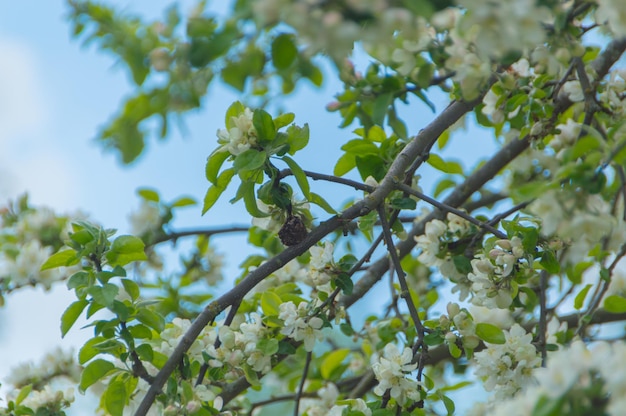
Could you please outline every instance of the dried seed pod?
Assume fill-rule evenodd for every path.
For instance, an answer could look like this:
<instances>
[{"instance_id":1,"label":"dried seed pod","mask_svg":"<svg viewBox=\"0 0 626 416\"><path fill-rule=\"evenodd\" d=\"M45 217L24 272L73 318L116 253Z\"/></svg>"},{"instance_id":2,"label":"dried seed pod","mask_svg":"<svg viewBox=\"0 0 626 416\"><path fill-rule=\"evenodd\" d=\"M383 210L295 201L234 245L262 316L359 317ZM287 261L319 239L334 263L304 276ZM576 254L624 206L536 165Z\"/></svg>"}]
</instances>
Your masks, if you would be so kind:
<instances>
[{"instance_id":1,"label":"dried seed pod","mask_svg":"<svg viewBox=\"0 0 626 416\"><path fill-rule=\"evenodd\" d=\"M286 246L292 246L297 244L304 240L308 232L302 220L299 216L289 215L286 220L284 224L279 231L278 235L282 243Z\"/></svg>"}]
</instances>

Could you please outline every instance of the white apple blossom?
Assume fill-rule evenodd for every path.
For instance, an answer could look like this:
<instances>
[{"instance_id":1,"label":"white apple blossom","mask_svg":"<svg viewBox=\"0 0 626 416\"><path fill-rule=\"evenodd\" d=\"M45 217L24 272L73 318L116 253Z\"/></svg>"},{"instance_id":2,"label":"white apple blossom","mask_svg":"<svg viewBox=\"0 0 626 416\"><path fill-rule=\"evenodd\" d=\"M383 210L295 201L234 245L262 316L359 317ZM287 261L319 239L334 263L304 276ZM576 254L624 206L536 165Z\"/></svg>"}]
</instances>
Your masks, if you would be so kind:
<instances>
[{"instance_id":1,"label":"white apple blossom","mask_svg":"<svg viewBox=\"0 0 626 416\"><path fill-rule=\"evenodd\" d=\"M501 57L512 51L523 51L541 43L545 37L545 31L541 24L549 18L548 10L544 7L538 6L534 0L503 1L495 3L485 0L464 0L462 3L467 12L459 19L459 31L473 40L480 56L484 58Z\"/></svg>"},{"instance_id":2,"label":"white apple blossom","mask_svg":"<svg viewBox=\"0 0 626 416\"><path fill-rule=\"evenodd\" d=\"M230 118L233 126L226 129L221 129L217 131L218 143L222 145L216 152L221 152L228 151L231 155L236 156L248 150L253 146L256 145L257 133L252 121L253 117L253 113L249 108L245 108L243 113L238 116Z\"/></svg>"},{"instance_id":3,"label":"white apple blossom","mask_svg":"<svg viewBox=\"0 0 626 416\"><path fill-rule=\"evenodd\" d=\"M439 238L444 235L447 228L446 224L442 220L435 219L426 224L424 234L416 237L417 247L423 251L418 255L418 260L427 266L438 266L442 260L437 257L440 251L440 242Z\"/></svg>"},{"instance_id":4,"label":"white apple blossom","mask_svg":"<svg viewBox=\"0 0 626 416\"><path fill-rule=\"evenodd\" d=\"M472 283L471 292L472 290L472 303L476 305L483 306L490 308L507 308L512 302L512 297L510 289L507 284L503 284L502 278L507 276L502 274L507 271L506 268L495 267L490 260L486 258L481 254L471 261L473 271L468 274L468 278Z\"/></svg>"},{"instance_id":5,"label":"white apple blossom","mask_svg":"<svg viewBox=\"0 0 626 416\"><path fill-rule=\"evenodd\" d=\"M61 414L61 410L68 408L74 400L74 388L69 388L63 391L53 389L50 385L46 385L42 390L32 390L22 402L21 405L25 406L34 410L41 409L43 410L36 414ZM12 413L6 413L10 415Z\"/></svg>"},{"instance_id":6,"label":"white apple blossom","mask_svg":"<svg viewBox=\"0 0 626 416\"><path fill-rule=\"evenodd\" d=\"M284 320L284 326L281 330L282 334L297 341L303 341L305 350L312 351L316 340L321 340L323 337L321 329L324 323L321 318L314 316L308 317L307 302L302 302L296 307L292 301L280 304L279 319Z\"/></svg>"},{"instance_id":7,"label":"white apple blossom","mask_svg":"<svg viewBox=\"0 0 626 416\"><path fill-rule=\"evenodd\" d=\"M333 256L334 246L331 242L325 241L323 247L317 246L312 246L309 250L311 256L309 265L310 267L309 277L315 287L323 286L330 282L332 277L333 265Z\"/></svg>"},{"instance_id":8,"label":"white apple blossom","mask_svg":"<svg viewBox=\"0 0 626 416\"><path fill-rule=\"evenodd\" d=\"M142 199L141 204L138 210L131 213L128 218L131 226L131 233L137 236L141 236L151 231L158 229L163 223L160 210L157 204L153 202L144 200Z\"/></svg>"},{"instance_id":9,"label":"white apple blossom","mask_svg":"<svg viewBox=\"0 0 626 416\"><path fill-rule=\"evenodd\" d=\"M475 359L477 366L476 375L483 380L485 389L489 391L495 391L496 400L510 397L518 391L531 383L533 379L533 370L541 366L541 359L532 343L532 334L528 333L519 324L514 324L509 331L504 331L506 341L503 345L486 343L487 348L475 354Z\"/></svg>"},{"instance_id":10,"label":"white apple blossom","mask_svg":"<svg viewBox=\"0 0 626 416\"><path fill-rule=\"evenodd\" d=\"M407 399L414 400L419 400L420 396L419 389L419 383L414 379L410 378L410 374L417 368L417 364L413 362L413 353L411 349L406 346L401 353L394 343L390 343L384 346L382 355L376 354L372 356L372 369L376 378L379 383L374 389L374 393L381 397L389 389L390 396L403 405Z\"/></svg>"},{"instance_id":11,"label":"white apple blossom","mask_svg":"<svg viewBox=\"0 0 626 416\"><path fill-rule=\"evenodd\" d=\"M351 399L348 404L335 405L328 411L328 416L342 416L345 409L349 409L350 412L361 412L363 416L372 416L372 411L367 406L367 405L363 399L358 398L356 399Z\"/></svg>"},{"instance_id":12,"label":"white apple blossom","mask_svg":"<svg viewBox=\"0 0 626 416\"><path fill-rule=\"evenodd\" d=\"M42 246L39 240L33 239L20 246L19 251L14 257L8 255L4 252L0 252L0 278L6 279L11 282L9 286L13 289L20 287L31 285L39 285L43 286L45 290L50 290L54 283L61 280L66 276L66 268L58 268L41 271L41 267L52 253L52 247L48 246Z\"/></svg>"},{"instance_id":13,"label":"white apple blossom","mask_svg":"<svg viewBox=\"0 0 626 416\"><path fill-rule=\"evenodd\" d=\"M579 102L584 100L584 96L580 82L577 80L572 80L564 83L563 87L563 91L567 94L568 98L573 102Z\"/></svg>"},{"instance_id":14,"label":"white apple blossom","mask_svg":"<svg viewBox=\"0 0 626 416\"><path fill-rule=\"evenodd\" d=\"M596 13L596 19L601 25L608 21L608 26L615 35L620 36L626 36L626 4L620 0L597 0L598 6Z\"/></svg>"},{"instance_id":15,"label":"white apple blossom","mask_svg":"<svg viewBox=\"0 0 626 416\"><path fill-rule=\"evenodd\" d=\"M303 402L304 413L308 416L326 416L332 413L331 409L334 407L339 395L339 391L337 387L334 383L329 383L317 391L318 399L308 399Z\"/></svg>"}]
</instances>

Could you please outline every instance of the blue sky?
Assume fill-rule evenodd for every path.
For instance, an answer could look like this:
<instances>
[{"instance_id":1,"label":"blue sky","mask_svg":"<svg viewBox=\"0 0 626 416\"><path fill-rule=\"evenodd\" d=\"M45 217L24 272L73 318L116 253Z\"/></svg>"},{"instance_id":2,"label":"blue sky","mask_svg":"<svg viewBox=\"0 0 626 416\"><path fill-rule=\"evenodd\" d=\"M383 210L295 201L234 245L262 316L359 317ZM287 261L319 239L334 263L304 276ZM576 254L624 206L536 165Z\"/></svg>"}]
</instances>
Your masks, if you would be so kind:
<instances>
[{"instance_id":1,"label":"blue sky","mask_svg":"<svg viewBox=\"0 0 626 416\"><path fill-rule=\"evenodd\" d=\"M131 91L126 72L111 56L97 52L94 47L82 47L79 41L71 39L68 25L65 20L66 7L62 0L32 3L27 1L3 2L0 6L0 178L0 199L2 203L28 190L33 204L49 206L60 212L73 212L80 209L105 226L128 231L128 213L139 205L134 191L139 187L148 186L156 188L167 201L184 194L201 201L208 185L203 175L206 158L216 145L215 131L222 127L224 110L238 97L234 91L217 84L212 85L204 109L184 117L188 133L183 138L176 130L166 142L148 139L148 151L138 162L129 167L120 166L114 154L104 152L93 140L99 127L116 111L124 96ZM27 290L10 296L0 314L0 356L11 358L0 360L0 381L11 367L24 360L36 360L56 345L67 346L76 345L88 335L87 331L72 330L65 340L59 340L59 316L73 297L62 285L49 296L38 290ZM339 116L325 112L324 107L340 89L340 84L328 77L323 89L317 91L305 85L281 103L283 108L295 113L297 124L309 123L311 128L311 148L295 156L303 168L330 174L342 143L353 137L349 129L338 130ZM225 202L201 217L200 206L187 209L175 223L180 227L205 226L250 222L243 208ZM157 18L168 1L135 0L109 2ZM411 109L407 121L410 133L414 134L433 117L431 111L420 105L420 110ZM219 252L238 252L238 257L229 261L231 268L243 258L240 238L220 238ZM313 181L312 188L338 206L349 194ZM463 156L478 138L469 134L461 140L468 142L458 150L457 157ZM480 150L488 155L493 148L493 143L482 137ZM426 175L422 186L429 192L436 177ZM188 10L195 1L179 1L181 10ZM442 110L444 100L436 100L438 110Z\"/></svg>"}]
</instances>

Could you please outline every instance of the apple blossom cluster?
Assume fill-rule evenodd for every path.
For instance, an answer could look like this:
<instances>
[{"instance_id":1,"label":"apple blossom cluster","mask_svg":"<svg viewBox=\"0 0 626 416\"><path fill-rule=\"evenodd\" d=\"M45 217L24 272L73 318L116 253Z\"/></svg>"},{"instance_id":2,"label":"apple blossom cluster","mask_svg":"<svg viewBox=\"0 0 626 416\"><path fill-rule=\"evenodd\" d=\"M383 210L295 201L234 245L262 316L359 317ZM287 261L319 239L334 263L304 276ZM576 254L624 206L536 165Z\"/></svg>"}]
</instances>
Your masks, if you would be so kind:
<instances>
[{"instance_id":1,"label":"apple blossom cluster","mask_svg":"<svg viewBox=\"0 0 626 416\"><path fill-rule=\"evenodd\" d=\"M424 234L416 237L417 248L422 250L417 259L428 267L438 267L441 274L455 283L453 292L460 292L460 297L463 301L471 292L472 298L472 303L492 308L507 308L513 301L510 281L514 267L524 256L521 239L517 236L509 240L501 239L496 242L497 248L492 249L486 255L479 252L471 262L472 271L466 275L459 272L446 248L448 244L465 236L470 232L469 222L449 212L446 222L436 219L426 223Z\"/></svg>"},{"instance_id":2,"label":"apple blossom cluster","mask_svg":"<svg viewBox=\"0 0 626 416\"><path fill-rule=\"evenodd\" d=\"M39 363L28 362L20 364L12 369L10 374L5 380L18 389L30 384L37 387L49 382L53 379L63 378L75 383L80 379L81 367L77 365L75 358L72 351L66 351L58 347L49 353L47 353Z\"/></svg>"},{"instance_id":3,"label":"apple blossom cluster","mask_svg":"<svg viewBox=\"0 0 626 416\"><path fill-rule=\"evenodd\" d=\"M297 306L291 301L280 304L280 312L278 316L284 323L284 325L280 332L284 335L297 341L302 341L306 351L312 351L317 340L323 339L323 335L321 330L324 324L323 320L316 316L310 316L309 306L306 302L302 302Z\"/></svg>"},{"instance_id":4,"label":"apple blossom cluster","mask_svg":"<svg viewBox=\"0 0 626 416\"><path fill-rule=\"evenodd\" d=\"M257 143L257 133L253 123L253 113L247 106L240 115L231 117L232 127L225 129L219 129L217 133L218 139L218 143L222 146L215 151L217 152L227 152L234 156L236 156L248 150Z\"/></svg>"},{"instance_id":5,"label":"apple blossom cluster","mask_svg":"<svg viewBox=\"0 0 626 416\"><path fill-rule=\"evenodd\" d=\"M417 368L417 363L413 361L413 352L410 347L405 347L401 353L399 349L394 343L387 343L383 349L382 354L378 353L371 356L371 366L378 384L372 391L377 395L382 397L388 390L390 396L400 404L404 404L407 400L418 401L421 399L420 390L420 383L411 377L411 373Z\"/></svg>"},{"instance_id":6,"label":"apple blossom cluster","mask_svg":"<svg viewBox=\"0 0 626 416\"><path fill-rule=\"evenodd\" d=\"M512 293L510 281L511 275L515 266L524 255L521 239L517 236L509 240L499 240L495 243L501 248L495 248L490 251L487 256L480 254L471 261L472 268L472 272L468 274L468 278L472 283L472 303L490 308L508 308L512 302Z\"/></svg>"},{"instance_id":7,"label":"apple blossom cluster","mask_svg":"<svg viewBox=\"0 0 626 416\"><path fill-rule=\"evenodd\" d=\"M70 220L69 216L56 215L51 209L44 207L33 208L28 205L27 196L22 196L15 205L0 209L0 305L3 293L12 291L23 287L40 285L47 290L51 289L53 284L69 276L72 271L68 268L61 268L41 271L41 267L47 259L63 245L63 241L67 236L67 231ZM75 214L74 217L81 218L84 214Z\"/></svg>"},{"instance_id":8,"label":"apple blossom cluster","mask_svg":"<svg viewBox=\"0 0 626 416\"><path fill-rule=\"evenodd\" d=\"M141 236L159 229L163 224L163 218L159 207L156 203L142 199L141 204L138 210L131 213L128 218L130 223L132 235Z\"/></svg>"},{"instance_id":9,"label":"apple blossom cluster","mask_svg":"<svg viewBox=\"0 0 626 416\"><path fill-rule=\"evenodd\" d=\"M238 328L233 328L229 326L220 326L218 331L220 342L218 349L213 345L209 346L207 352L211 358L208 363L212 367L220 368L225 366L232 369L241 368L244 363L255 371L265 374L269 372L271 368L271 360L272 354L259 348L260 343L263 339L267 339L271 338L272 332L268 327L264 326L261 316L257 313L250 313L250 321L241 323Z\"/></svg>"},{"instance_id":10,"label":"apple blossom cluster","mask_svg":"<svg viewBox=\"0 0 626 416\"><path fill-rule=\"evenodd\" d=\"M0 416L12 416L18 414L32 414L53 415L60 414L71 405L74 401L74 389L70 388L64 391L56 390L49 385L45 385L41 390L31 390L26 397L21 400L17 405L17 409L0 408ZM16 398L11 395L7 398L11 401L15 402ZM16 409L20 413L14 413ZM16 395L19 391L14 392Z\"/></svg>"},{"instance_id":11,"label":"apple blossom cluster","mask_svg":"<svg viewBox=\"0 0 626 416\"><path fill-rule=\"evenodd\" d=\"M16 404L23 407L20 414L53 414L69 407L74 400L74 391L72 387L62 391L58 389L59 384L68 382L74 384L78 382L82 369L76 363L72 352L65 351L57 347L53 352L46 354L42 360L36 364L32 362L22 363L11 369L11 373L5 380L15 388L8 394L7 401L17 402L17 397L27 392L29 393ZM6 409L0 407L0 415L15 415ZM28 408L33 413L29 413L24 408ZM53 390L52 385L58 387Z\"/></svg>"},{"instance_id":12,"label":"apple blossom cluster","mask_svg":"<svg viewBox=\"0 0 626 416\"><path fill-rule=\"evenodd\" d=\"M575 341L568 347L551 354L545 368L538 368L533 373L536 382L520 391L510 399L477 404L470 412L469 416L488 414L496 416L508 416L512 415L531 416L538 408L553 409L553 414L604 414L612 416L622 415L626 404L626 379L621 370L626 364L626 343L620 340L613 343L603 342L593 343L589 348L581 341Z\"/></svg>"},{"instance_id":13,"label":"apple blossom cluster","mask_svg":"<svg viewBox=\"0 0 626 416\"><path fill-rule=\"evenodd\" d=\"M476 324L473 316L465 310L462 310L458 304L450 302L446 306L447 313L440 316L438 324L441 329L445 334L444 336L447 343L452 348L452 344L456 345L459 340L464 348L473 349L479 345L480 340L476 334Z\"/></svg>"},{"instance_id":14,"label":"apple blossom cluster","mask_svg":"<svg viewBox=\"0 0 626 416\"><path fill-rule=\"evenodd\" d=\"M599 195L585 195L575 191L560 190L559 192L549 190L541 195L529 205L528 210L541 220L541 233L546 237L557 236L562 240L566 247L563 260L565 263L574 264L588 256L589 250L602 241L608 251L618 251L626 238L626 224L612 214L612 206Z\"/></svg>"},{"instance_id":15,"label":"apple blossom cluster","mask_svg":"<svg viewBox=\"0 0 626 416\"><path fill-rule=\"evenodd\" d=\"M529 385L533 379L534 370L541 366L541 358L532 342L533 336L518 324L514 324L509 331L504 331L506 340L504 344L494 344L486 343L487 348L475 354L475 359L477 368L476 375L482 379L486 390L495 392L495 399L500 400L510 397L521 389Z\"/></svg>"}]
</instances>

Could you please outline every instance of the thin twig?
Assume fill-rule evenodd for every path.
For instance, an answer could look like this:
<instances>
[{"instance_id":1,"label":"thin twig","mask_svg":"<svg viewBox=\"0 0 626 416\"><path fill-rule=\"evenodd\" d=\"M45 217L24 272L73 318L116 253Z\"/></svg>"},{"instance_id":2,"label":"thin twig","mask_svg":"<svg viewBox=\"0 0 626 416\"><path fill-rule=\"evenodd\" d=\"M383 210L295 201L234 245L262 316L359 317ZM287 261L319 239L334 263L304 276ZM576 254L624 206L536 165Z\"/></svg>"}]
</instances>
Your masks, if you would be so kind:
<instances>
[{"instance_id":1,"label":"thin twig","mask_svg":"<svg viewBox=\"0 0 626 416\"><path fill-rule=\"evenodd\" d=\"M383 233L392 264L398 278L401 290L401 296L405 301L409 310L409 313L417 330L420 339L424 337L425 329L420 318L416 307L411 297L409 288L405 276L406 276L399 259L388 224L383 205L378 208L379 217L381 221Z\"/></svg>"},{"instance_id":2,"label":"thin twig","mask_svg":"<svg viewBox=\"0 0 626 416\"><path fill-rule=\"evenodd\" d=\"M539 295L540 305L540 310L538 328L538 337L539 347L541 355L542 361L542 367L545 367L547 363L546 332L547 326L546 294L547 286L547 280L548 276L546 271L542 270L540 274L540 291Z\"/></svg>"},{"instance_id":3,"label":"thin twig","mask_svg":"<svg viewBox=\"0 0 626 416\"><path fill-rule=\"evenodd\" d=\"M442 211L452 213L462 218L475 225L488 231L499 238L504 239L508 238L505 234L486 223L480 221L465 212L464 211L445 204L434 199L414 189L407 185L398 182L397 188L402 191L412 195L438 208Z\"/></svg>"},{"instance_id":4,"label":"thin twig","mask_svg":"<svg viewBox=\"0 0 626 416\"><path fill-rule=\"evenodd\" d=\"M306 357L305 366L303 372L294 400L295 402L294 412L294 416L298 416L299 412L300 400L302 396L305 382L307 377L309 368L312 358L312 352L308 351Z\"/></svg>"}]
</instances>

